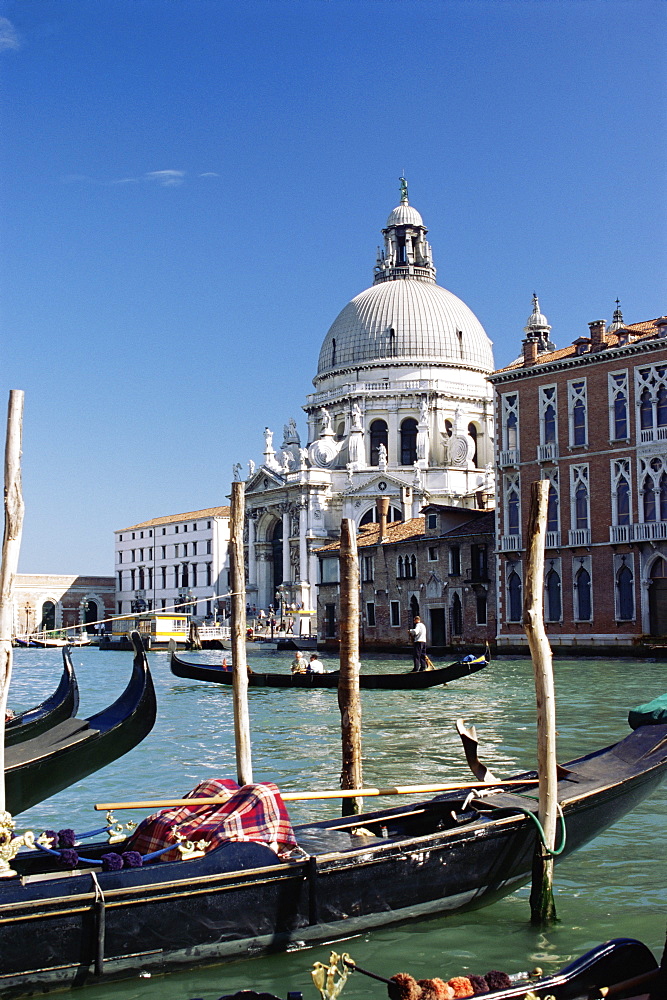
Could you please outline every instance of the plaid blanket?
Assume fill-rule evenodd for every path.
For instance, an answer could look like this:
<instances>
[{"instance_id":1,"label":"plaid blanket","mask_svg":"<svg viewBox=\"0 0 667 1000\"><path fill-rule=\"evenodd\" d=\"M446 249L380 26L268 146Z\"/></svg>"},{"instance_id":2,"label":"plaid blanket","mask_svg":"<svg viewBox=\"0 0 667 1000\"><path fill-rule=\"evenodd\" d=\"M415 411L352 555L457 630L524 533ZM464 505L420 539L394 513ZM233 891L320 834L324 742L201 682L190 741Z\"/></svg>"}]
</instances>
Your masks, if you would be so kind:
<instances>
[{"instance_id":1,"label":"plaid blanket","mask_svg":"<svg viewBox=\"0 0 667 1000\"><path fill-rule=\"evenodd\" d=\"M145 855L178 842L175 833L192 842L204 840L208 843L205 850L210 850L227 841L254 841L263 843L278 853L285 853L296 847L296 840L286 808L277 786L271 783L240 785L229 779L212 779L202 782L186 794L183 798L220 797L225 801L215 805L181 806L164 810L143 820L129 839L126 850L133 850ZM160 860L172 861L179 858L181 853L175 850L161 855Z\"/></svg>"}]
</instances>

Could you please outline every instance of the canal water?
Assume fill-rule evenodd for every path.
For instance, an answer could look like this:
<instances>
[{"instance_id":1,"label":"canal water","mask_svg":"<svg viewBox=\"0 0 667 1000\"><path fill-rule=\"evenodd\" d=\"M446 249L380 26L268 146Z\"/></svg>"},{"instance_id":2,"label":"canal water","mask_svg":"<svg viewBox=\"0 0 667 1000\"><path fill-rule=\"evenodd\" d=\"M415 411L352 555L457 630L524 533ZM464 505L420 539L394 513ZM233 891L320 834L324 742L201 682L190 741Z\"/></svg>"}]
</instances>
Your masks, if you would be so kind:
<instances>
[{"instance_id":1,"label":"canal water","mask_svg":"<svg viewBox=\"0 0 667 1000\"><path fill-rule=\"evenodd\" d=\"M545 932L529 926L528 888L481 910L381 929L348 940L264 958L86 988L84 1000L214 1000L222 994L250 988L286 996L288 990L303 992L305 1000L318 1000L309 975L313 961L327 961L330 950L347 951L360 966L388 977L401 970L420 978L484 973L493 968L514 972L539 966L552 972L578 954L611 937L639 937L659 955L664 945L667 921L667 783L635 811L556 868L555 895L559 923ZM364 781L367 786L471 780L454 723L459 716L477 727L481 758L500 778L536 766L535 695L530 659L500 659L478 674L423 692L362 691ZM212 684L184 681L171 675L167 653L149 654L158 700L158 720L149 738L124 758L17 817L17 829L95 829L102 815L92 809L94 802L180 796L206 777L236 777L231 689ZM254 780L274 780L284 791L337 787L340 769L340 719L335 690L249 690ZM667 665L634 660L556 660L558 757L561 762L608 744L627 734L627 709L667 691ZM84 649L72 651L81 693L80 717L88 716L111 703L124 687L131 672L131 654ZM60 651L16 650L9 704L16 711L32 706L56 688L61 664ZM386 997L386 987L357 973L346 986L342 998L376 1000ZM292 803L289 811L295 823L339 814L339 800L322 803ZM251 650L248 661L255 670L289 670L290 654ZM400 657L366 657L362 669L369 671L408 669L410 664ZM220 653L188 654L204 661L219 661ZM126 812L116 814L119 821L139 816ZM377 808L380 800L367 800L368 808Z\"/></svg>"}]
</instances>

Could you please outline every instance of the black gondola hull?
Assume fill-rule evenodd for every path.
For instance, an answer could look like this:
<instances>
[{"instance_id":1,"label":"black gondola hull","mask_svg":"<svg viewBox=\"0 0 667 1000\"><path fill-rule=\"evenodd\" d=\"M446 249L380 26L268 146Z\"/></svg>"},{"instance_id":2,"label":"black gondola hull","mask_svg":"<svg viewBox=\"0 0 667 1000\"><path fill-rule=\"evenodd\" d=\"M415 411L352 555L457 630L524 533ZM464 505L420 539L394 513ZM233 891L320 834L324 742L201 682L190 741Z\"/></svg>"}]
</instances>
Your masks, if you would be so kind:
<instances>
[{"instance_id":1,"label":"black gondola hull","mask_svg":"<svg viewBox=\"0 0 667 1000\"><path fill-rule=\"evenodd\" d=\"M368 674L360 673L359 684L361 689L382 690L420 690L449 682L479 671L489 665L487 660L478 659L471 661L459 661L442 668L418 672ZM293 689L338 689L338 670L323 674L313 673L294 674L288 673L267 673L254 671L248 674L248 686L253 687L275 687ZM232 685L233 675L231 669L223 669L222 665L197 663L184 660L173 651L170 660L171 672L181 678Z\"/></svg>"},{"instance_id":2,"label":"black gondola hull","mask_svg":"<svg viewBox=\"0 0 667 1000\"><path fill-rule=\"evenodd\" d=\"M448 793L430 800L295 829L306 858L282 863L265 845L231 842L200 858L113 872L96 871L105 906L104 939L99 941L99 908L90 871L66 878L55 873L52 881L30 881L30 874L44 869L40 857L25 854L15 865L24 877L0 885L0 990L95 979L95 950L104 945L104 976L125 976L140 968L159 970L250 955L349 935L393 922L487 905L529 881L535 840L534 826L522 813L507 812L519 804L533 812L536 808L531 785L524 796L500 791L474 801L464 814L462 794ZM559 783L559 797L567 823L566 857L616 821L658 786L667 768L667 725L640 729L621 744L570 763L571 774ZM371 836L351 834L352 826L370 830ZM99 855L110 848L98 846Z\"/></svg>"},{"instance_id":3,"label":"black gondola hull","mask_svg":"<svg viewBox=\"0 0 667 1000\"><path fill-rule=\"evenodd\" d=\"M69 647L63 647L63 672L58 686L53 694L39 705L15 716L5 723L5 746L9 747L40 735L59 723L74 716L79 707L79 690L71 658Z\"/></svg>"},{"instance_id":4,"label":"black gondola hull","mask_svg":"<svg viewBox=\"0 0 667 1000\"><path fill-rule=\"evenodd\" d=\"M5 749L5 788L7 809L14 816L79 781L117 759L139 744L153 728L157 711L155 693L145 653L141 650L135 653L131 678L124 692L110 707L87 719L67 719L36 737Z\"/></svg>"}]
</instances>

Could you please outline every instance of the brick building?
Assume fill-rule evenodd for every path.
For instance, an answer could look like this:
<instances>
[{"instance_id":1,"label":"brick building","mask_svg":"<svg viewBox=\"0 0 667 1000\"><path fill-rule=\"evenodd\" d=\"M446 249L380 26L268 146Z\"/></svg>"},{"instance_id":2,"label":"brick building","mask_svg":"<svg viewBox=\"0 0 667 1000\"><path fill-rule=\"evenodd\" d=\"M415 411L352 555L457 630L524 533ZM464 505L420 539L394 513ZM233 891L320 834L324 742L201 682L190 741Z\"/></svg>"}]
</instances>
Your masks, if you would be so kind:
<instances>
[{"instance_id":1,"label":"brick building","mask_svg":"<svg viewBox=\"0 0 667 1000\"><path fill-rule=\"evenodd\" d=\"M89 632L96 632L94 623L111 616L114 612L114 577L47 574L17 574L14 579L13 600L13 634L21 636L36 632L86 625Z\"/></svg>"},{"instance_id":2,"label":"brick building","mask_svg":"<svg viewBox=\"0 0 667 1000\"><path fill-rule=\"evenodd\" d=\"M553 649L594 652L636 652L642 636L667 634L667 317L625 326L619 308L609 329L603 319L589 324L589 336L577 338L570 346L557 351L549 339L550 328L535 296L533 312L527 323L522 358L489 377L495 388L496 460L498 475L497 537L498 647L525 647L521 621L526 531L531 481L547 478L550 483L545 565L545 622Z\"/></svg>"},{"instance_id":3,"label":"brick building","mask_svg":"<svg viewBox=\"0 0 667 1000\"><path fill-rule=\"evenodd\" d=\"M380 509L380 523L361 526L357 540L359 554L361 614L360 643L363 649L407 649L411 641L408 633L418 613L427 626L427 642L430 649L441 650L463 646L481 648L495 640L495 588L492 562L494 523L494 512L476 511L443 505L433 504L424 508L424 515L401 522L387 522ZM325 646L337 648L339 636L339 542L331 542L317 550L320 563L320 582L318 588L318 635Z\"/></svg>"}]
</instances>

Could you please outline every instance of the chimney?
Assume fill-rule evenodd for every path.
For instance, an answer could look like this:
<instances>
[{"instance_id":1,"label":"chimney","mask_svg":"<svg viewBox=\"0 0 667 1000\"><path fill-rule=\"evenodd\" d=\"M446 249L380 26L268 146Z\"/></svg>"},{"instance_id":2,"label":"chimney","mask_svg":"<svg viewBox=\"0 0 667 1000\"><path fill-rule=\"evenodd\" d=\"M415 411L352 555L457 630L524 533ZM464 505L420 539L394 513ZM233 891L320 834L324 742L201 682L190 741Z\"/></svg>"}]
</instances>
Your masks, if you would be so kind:
<instances>
[{"instance_id":1,"label":"chimney","mask_svg":"<svg viewBox=\"0 0 667 1000\"><path fill-rule=\"evenodd\" d=\"M523 366L526 367L533 366L537 363L538 351L538 341L532 338L528 338L523 341Z\"/></svg>"},{"instance_id":2,"label":"chimney","mask_svg":"<svg viewBox=\"0 0 667 1000\"><path fill-rule=\"evenodd\" d=\"M378 499L377 504L379 516L379 523L380 527L379 534L379 539L380 543L384 543L388 541L387 527L389 500L386 496Z\"/></svg>"},{"instance_id":3,"label":"chimney","mask_svg":"<svg viewBox=\"0 0 667 1000\"><path fill-rule=\"evenodd\" d=\"M591 346L591 352L603 350L608 346L605 320L598 320L589 323Z\"/></svg>"}]
</instances>

